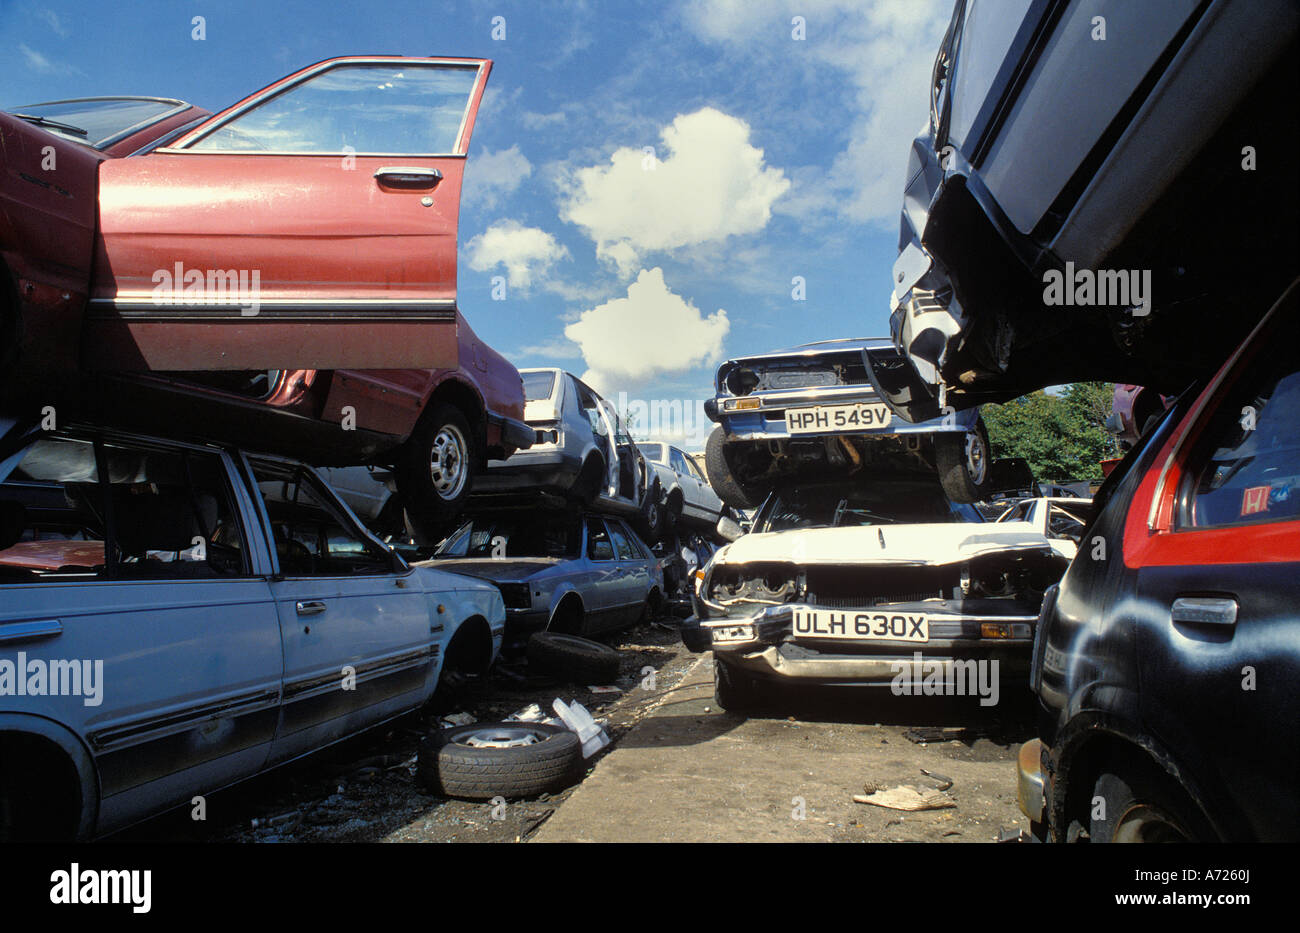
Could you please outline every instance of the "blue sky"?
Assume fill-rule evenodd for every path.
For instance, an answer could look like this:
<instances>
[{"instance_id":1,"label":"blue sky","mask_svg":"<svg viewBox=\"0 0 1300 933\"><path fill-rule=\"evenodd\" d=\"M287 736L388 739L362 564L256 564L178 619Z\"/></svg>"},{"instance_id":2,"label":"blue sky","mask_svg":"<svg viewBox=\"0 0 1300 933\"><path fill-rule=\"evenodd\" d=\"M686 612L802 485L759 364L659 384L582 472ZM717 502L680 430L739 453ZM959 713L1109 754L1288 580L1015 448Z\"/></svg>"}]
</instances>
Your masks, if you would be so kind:
<instances>
[{"instance_id":1,"label":"blue sky","mask_svg":"<svg viewBox=\"0 0 1300 933\"><path fill-rule=\"evenodd\" d=\"M929 69L951 10L951 0L757 0L672 3L390 2L378 5L232 0L73 2L0 0L0 106L104 93L176 96L216 111L308 63L340 54L477 55L496 62L471 145L460 231L460 305L477 333L520 367L556 365L586 377L610 400L701 400L711 393L712 371L722 359L824 338L885 334L907 146L925 120ZM492 300L493 276L506 278L506 300ZM194 40L192 17L204 17L205 39ZM793 300L795 276L803 278L805 301Z\"/></svg>"}]
</instances>

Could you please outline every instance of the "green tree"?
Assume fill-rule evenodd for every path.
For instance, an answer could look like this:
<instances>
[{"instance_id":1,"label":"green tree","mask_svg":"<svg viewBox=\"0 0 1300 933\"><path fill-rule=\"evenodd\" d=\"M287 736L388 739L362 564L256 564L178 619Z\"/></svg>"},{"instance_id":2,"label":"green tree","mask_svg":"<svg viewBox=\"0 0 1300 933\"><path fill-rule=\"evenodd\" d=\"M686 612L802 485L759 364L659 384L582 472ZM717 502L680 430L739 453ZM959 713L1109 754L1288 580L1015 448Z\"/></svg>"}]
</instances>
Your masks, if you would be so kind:
<instances>
[{"instance_id":1,"label":"green tree","mask_svg":"<svg viewBox=\"0 0 1300 933\"><path fill-rule=\"evenodd\" d=\"M1058 395L1039 390L1000 405L983 406L982 412L994 457L1024 457L1039 480L1056 482L1102 478L1101 461L1119 455L1115 439L1104 430L1104 421L1110 412L1114 386L1109 383L1077 383L1066 386Z\"/></svg>"}]
</instances>

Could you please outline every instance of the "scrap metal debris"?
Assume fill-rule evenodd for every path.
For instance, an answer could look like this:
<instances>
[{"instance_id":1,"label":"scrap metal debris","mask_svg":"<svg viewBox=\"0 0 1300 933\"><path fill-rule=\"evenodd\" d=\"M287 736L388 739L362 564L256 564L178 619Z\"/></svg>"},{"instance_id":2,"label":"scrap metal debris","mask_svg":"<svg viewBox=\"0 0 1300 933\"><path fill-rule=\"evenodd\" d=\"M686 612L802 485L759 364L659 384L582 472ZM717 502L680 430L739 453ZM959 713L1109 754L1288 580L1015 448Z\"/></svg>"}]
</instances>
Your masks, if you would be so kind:
<instances>
[{"instance_id":1,"label":"scrap metal debris","mask_svg":"<svg viewBox=\"0 0 1300 933\"><path fill-rule=\"evenodd\" d=\"M941 774L922 768L919 772L937 783L937 790L942 791L946 791L950 789L954 783L953 779Z\"/></svg>"},{"instance_id":2,"label":"scrap metal debris","mask_svg":"<svg viewBox=\"0 0 1300 933\"><path fill-rule=\"evenodd\" d=\"M965 727L914 727L904 731L904 737L913 743L922 745L966 738L970 730Z\"/></svg>"}]
</instances>

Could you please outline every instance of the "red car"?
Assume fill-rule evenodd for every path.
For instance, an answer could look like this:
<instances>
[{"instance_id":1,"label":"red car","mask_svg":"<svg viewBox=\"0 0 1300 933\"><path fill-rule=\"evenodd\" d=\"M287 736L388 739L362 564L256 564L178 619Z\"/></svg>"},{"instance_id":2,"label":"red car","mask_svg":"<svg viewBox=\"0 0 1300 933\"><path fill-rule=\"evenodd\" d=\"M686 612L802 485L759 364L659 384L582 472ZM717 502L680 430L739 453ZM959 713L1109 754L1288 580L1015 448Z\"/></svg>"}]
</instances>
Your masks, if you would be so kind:
<instances>
[{"instance_id":1,"label":"red car","mask_svg":"<svg viewBox=\"0 0 1300 933\"><path fill-rule=\"evenodd\" d=\"M296 72L215 115L180 101L160 98L96 98L21 107L0 115L0 370L6 395L32 403L63 396L89 372L111 380L75 397L112 421L182 417L205 435L326 463L393 462L409 500L432 519L451 518L470 487L474 467L531 443L518 371L474 336L456 306L458 208L467 147L491 62L480 59L357 56L330 59Z\"/></svg>"}]
</instances>

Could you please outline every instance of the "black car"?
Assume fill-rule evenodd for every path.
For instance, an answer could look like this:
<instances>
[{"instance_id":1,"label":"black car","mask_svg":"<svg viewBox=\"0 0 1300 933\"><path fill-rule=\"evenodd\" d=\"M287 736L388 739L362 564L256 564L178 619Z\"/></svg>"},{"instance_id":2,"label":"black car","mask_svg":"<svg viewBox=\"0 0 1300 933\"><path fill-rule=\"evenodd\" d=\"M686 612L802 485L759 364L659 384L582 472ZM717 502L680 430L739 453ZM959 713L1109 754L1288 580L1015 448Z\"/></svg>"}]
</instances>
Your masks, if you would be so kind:
<instances>
[{"instance_id":1,"label":"black car","mask_svg":"<svg viewBox=\"0 0 1300 933\"><path fill-rule=\"evenodd\" d=\"M1018 802L1040 837L1059 841L1300 840L1300 746L1295 729L1300 717L1300 304L1299 280L1216 376L1182 395L1143 441L1128 454L1097 494L1097 517L1083 535L1078 554L1058 586L1046 595L1034 645L1031 684L1041 705L1040 737L1021 747Z\"/></svg>"}]
</instances>

